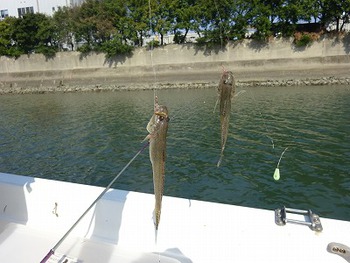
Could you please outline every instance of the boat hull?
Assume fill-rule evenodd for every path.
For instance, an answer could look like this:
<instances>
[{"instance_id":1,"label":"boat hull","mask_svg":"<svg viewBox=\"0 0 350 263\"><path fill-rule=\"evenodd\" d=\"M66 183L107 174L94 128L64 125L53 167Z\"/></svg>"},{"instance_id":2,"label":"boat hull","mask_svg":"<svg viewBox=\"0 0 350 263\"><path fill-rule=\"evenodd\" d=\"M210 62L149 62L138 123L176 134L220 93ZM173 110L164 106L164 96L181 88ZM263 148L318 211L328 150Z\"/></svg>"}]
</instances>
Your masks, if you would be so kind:
<instances>
[{"instance_id":1,"label":"boat hull","mask_svg":"<svg viewBox=\"0 0 350 263\"><path fill-rule=\"evenodd\" d=\"M321 217L323 231L319 233L311 230L305 226L290 224L279 226L275 224L274 211L164 196L162 211L162 223L159 227L157 241L155 245L155 233L153 220L154 196L149 194L111 189L98 202L56 250L54 256L47 262L63 262L65 257L72 262L159 262L181 262L185 263L196 262L282 262L321 262L344 262L344 259L327 251L327 246L331 241L349 245L350 222L324 218ZM104 189L100 187L0 173L0 262L39 262L66 232Z\"/></svg>"}]
</instances>

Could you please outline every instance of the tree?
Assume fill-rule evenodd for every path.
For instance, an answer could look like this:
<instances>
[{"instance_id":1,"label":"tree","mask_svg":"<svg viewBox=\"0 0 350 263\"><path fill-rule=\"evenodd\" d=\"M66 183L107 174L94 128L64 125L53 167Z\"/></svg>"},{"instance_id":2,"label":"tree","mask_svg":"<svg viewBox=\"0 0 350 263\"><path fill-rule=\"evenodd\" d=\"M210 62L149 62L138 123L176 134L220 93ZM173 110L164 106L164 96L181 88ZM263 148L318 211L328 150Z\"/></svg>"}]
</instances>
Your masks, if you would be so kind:
<instances>
[{"instance_id":1,"label":"tree","mask_svg":"<svg viewBox=\"0 0 350 263\"><path fill-rule=\"evenodd\" d=\"M0 56L3 56L18 57L22 54L13 43L12 37L13 35L14 25L17 19L17 18L12 17L8 17L1 21L0 22Z\"/></svg>"},{"instance_id":2,"label":"tree","mask_svg":"<svg viewBox=\"0 0 350 263\"><path fill-rule=\"evenodd\" d=\"M173 25L172 26L172 30L175 36L174 43L185 43L187 35L189 31L194 31L198 33L200 30L200 26L197 17L199 7L195 0L177 0L175 8Z\"/></svg>"},{"instance_id":3,"label":"tree","mask_svg":"<svg viewBox=\"0 0 350 263\"><path fill-rule=\"evenodd\" d=\"M244 39L246 36L247 30L250 26L249 24L249 20L251 17L252 11L255 7L251 5L249 1L242 0L238 0L234 2L233 7L233 22L231 26L230 37L232 39L238 39L236 40Z\"/></svg>"},{"instance_id":4,"label":"tree","mask_svg":"<svg viewBox=\"0 0 350 263\"><path fill-rule=\"evenodd\" d=\"M128 14L129 11L126 3L122 0L106 0L102 2L102 8L110 18L112 22L114 28L111 32L111 34L101 46L100 51L104 52L107 58L110 58L116 55L123 54L128 54L132 52L133 48L132 43L132 39L134 39L135 33L132 20Z\"/></svg>"},{"instance_id":5,"label":"tree","mask_svg":"<svg viewBox=\"0 0 350 263\"><path fill-rule=\"evenodd\" d=\"M143 46L143 41L144 37L148 36L147 31L151 30L150 29L149 18L149 13L148 0L128 0L127 4L127 8L128 16L130 19L130 24L129 24L133 31L131 35L131 39L134 43L134 44L139 46Z\"/></svg>"},{"instance_id":6,"label":"tree","mask_svg":"<svg viewBox=\"0 0 350 263\"><path fill-rule=\"evenodd\" d=\"M231 30L234 23L234 14L235 2L234 0L220 1L209 1L201 0L199 4L199 15L200 27L202 30L202 36L197 41L204 43L218 44L225 45L231 37Z\"/></svg>"},{"instance_id":7,"label":"tree","mask_svg":"<svg viewBox=\"0 0 350 263\"><path fill-rule=\"evenodd\" d=\"M59 7L57 11L54 13L53 18L55 29L57 33L57 37L58 45L60 50L64 50L65 45L68 45L70 48L70 50L74 50L75 42L75 33L74 35L75 23L76 14L78 11L78 7L72 7L74 8L66 7Z\"/></svg>"},{"instance_id":8,"label":"tree","mask_svg":"<svg viewBox=\"0 0 350 263\"><path fill-rule=\"evenodd\" d=\"M72 51L76 42L81 46L77 49L82 52L104 52L108 58L121 54L131 53L134 45L143 46L144 38L153 34L160 36L160 44L164 45L164 36L171 32L175 35L174 42L179 43L185 43L188 32L193 31L197 32L199 37L197 42L207 45L219 45L224 46L229 40L244 39L249 26L256 29L253 38L264 40L268 39L272 34L280 33L284 36L292 35L300 21L318 22L324 26L335 21L337 31L341 31L345 23L350 21L350 0L254 0L250 1L240 0L216 0L212 1L202 0L86 0L81 6L72 8L59 8L52 18L46 16L42 14L28 14L21 18L7 18L0 22L0 55L19 56L19 54L42 53L48 56L54 54L58 48L63 49L64 45L68 45Z\"/></svg>"},{"instance_id":9,"label":"tree","mask_svg":"<svg viewBox=\"0 0 350 263\"><path fill-rule=\"evenodd\" d=\"M110 38L114 31L113 23L112 18L108 12L105 13L101 2L93 0L89 0L84 2L78 11L77 15L74 19L75 23L75 27L74 29L76 38L78 42L82 42L84 46L80 47L80 51L87 52L98 49L98 48L102 43Z\"/></svg>"},{"instance_id":10,"label":"tree","mask_svg":"<svg viewBox=\"0 0 350 263\"><path fill-rule=\"evenodd\" d=\"M254 0L251 2L252 8L249 14L248 19L249 26L250 25L257 30L253 35L253 38L261 40L265 40L272 35L272 25L275 20L276 16L273 10L276 10L277 6L277 2L267 0L263 1L258 0Z\"/></svg>"},{"instance_id":11,"label":"tree","mask_svg":"<svg viewBox=\"0 0 350 263\"><path fill-rule=\"evenodd\" d=\"M91 51L104 52L107 58L109 58L119 54L123 54L130 53L134 48L127 43L132 38L133 30L129 25L131 24L130 19L127 15L127 7L122 0L109 0L99 1L89 0L84 2L80 8L77 16L75 19L75 34L77 41L84 43L78 50L85 53Z\"/></svg>"},{"instance_id":12,"label":"tree","mask_svg":"<svg viewBox=\"0 0 350 263\"><path fill-rule=\"evenodd\" d=\"M323 25L326 25L332 22L335 22L336 26L336 32L342 31L343 27L346 22L349 22L350 10L350 0L319 0L318 2L322 10L320 19Z\"/></svg>"},{"instance_id":13,"label":"tree","mask_svg":"<svg viewBox=\"0 0 350 263\"><path fill-rule=\"evenodd\" d=\"M150 7L151 5L150 12L151 12L150 17L151 31L152 29L153 33L158 33L160 36L160 45L164 45L164 35L171 31L174 20L175 8L176 4L174 4L172 0L150 0Z\"/></svg>"},{"instance_id":14,"label":"tree","mask_svg":"<svg viewBox=\"0 0 350 263\"><path fill-rule=\"evenodd\" d=\"M287 0L281 5L279 7L276 11L278 16L276 18L275 24L274 24L272 29L275 34L280 33L284 36L288 36L286 37L292 36L296 29L296 25L300 19L308 19L304 12L304 4L308 2L307 1L299 0Z\"/></svg>"},{"instance_id":15,"label":"tree","mask_svg":"<svg viewBox=\"0 0 350 263\"><path fill-rule=\"evenodd\" d=\"M13 44L20 53L24 54L39 53L43 53L44 55L49 57L54 56L57 49L57 41L55 38L55 30L52 18L40 13L34 14L27 14L20 18L15 20L14 25L12 37Z\"/></svg>"},{"instance_id":16,"label":"tree","mask_svg":"<svg viewBox=\"0 0 350 263\"><path fill-rule=\"evenodd\" d=\"M54 57L58 49L57 32L55 28L54 22L52 17L44 16L41 19L39 16L38 25L38 30L36 36L38 43L35 48L35 52L44 54L47 57Z\"/></svg>"}]
</instances>

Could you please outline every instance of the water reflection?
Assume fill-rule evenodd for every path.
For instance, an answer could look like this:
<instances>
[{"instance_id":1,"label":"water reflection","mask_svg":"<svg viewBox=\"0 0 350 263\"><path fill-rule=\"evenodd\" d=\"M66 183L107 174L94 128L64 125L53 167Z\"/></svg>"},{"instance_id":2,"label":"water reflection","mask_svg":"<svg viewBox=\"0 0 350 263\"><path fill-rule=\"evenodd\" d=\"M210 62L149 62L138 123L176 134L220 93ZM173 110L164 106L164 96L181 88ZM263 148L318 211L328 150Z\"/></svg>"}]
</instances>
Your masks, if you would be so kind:
<instances>
[{"instance_id":1,"label":"water reflection","mask_svg":"<svg viewBox=\"0 0 350 263\"><path fill-rule=\"evenodd\" d=\"M213 112L217 96L215 89L186 90L157 90L160 102L169 108L171 118L168 135L168 152L165 194L174 196L273 209L283 205L305 209L310 208L317 211L320 215L350 220L350 179L349 175L350 147L350 107L350 91L345 87L331 87L245 88L246 92L235 98L232 109L230 132L221 168L215 167L220 153L220 134L218 114ZM0 170L5 172L105 186L142 146L141 142L147 133L146 127L153 110L153 91L121 92L6 96L0 97L1 122L0 133ZM121 189L148 192L153 192L152 174L148 154L144 153L137 158L114 186ZM280 164L281 178L277 183L272 177L280 155L285 147L289 147Z\"/></svg>"}]
</instances>

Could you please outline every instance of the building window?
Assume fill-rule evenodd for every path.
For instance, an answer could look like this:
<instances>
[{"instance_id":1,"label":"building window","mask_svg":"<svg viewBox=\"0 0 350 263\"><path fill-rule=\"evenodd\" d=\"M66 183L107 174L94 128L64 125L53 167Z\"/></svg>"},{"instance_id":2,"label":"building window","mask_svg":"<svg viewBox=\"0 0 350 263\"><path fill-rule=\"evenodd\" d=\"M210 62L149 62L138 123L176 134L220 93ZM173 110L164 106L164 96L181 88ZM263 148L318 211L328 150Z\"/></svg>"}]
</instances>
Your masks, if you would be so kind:
<instances>
[{"instance_id":1,"label":"building window","mask_svg":"<svg viewBox=\"0 0 350 263\"><path fill-rule=\"evenodd\" d=\"M4 9L6 10L0 10L0 19L4 19L4 18L8 17L8 9Z\"/></svg>"},{"instance_id":2,"label":"building window","mask_svg":"<svg viewBox=\"0 0 350 263\"><path fill-rule=\"evenodd\" d=\"M23 17L23 15L31 13L34 13L34 9L32 5L31 7L18 8L18 17Z\"/></svg>"}]
</instances>

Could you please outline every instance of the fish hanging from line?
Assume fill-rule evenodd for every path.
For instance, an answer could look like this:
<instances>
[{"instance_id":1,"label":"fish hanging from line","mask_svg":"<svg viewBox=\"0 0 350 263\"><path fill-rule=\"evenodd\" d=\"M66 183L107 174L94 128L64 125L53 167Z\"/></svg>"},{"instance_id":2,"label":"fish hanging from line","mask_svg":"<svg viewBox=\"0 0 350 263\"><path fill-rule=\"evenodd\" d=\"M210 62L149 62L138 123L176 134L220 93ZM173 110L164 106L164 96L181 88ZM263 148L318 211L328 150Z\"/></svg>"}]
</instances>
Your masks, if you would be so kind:
<instances>
[{"instance_id":1,"label":"fish hanging from line","mask_svg":"<svg viewBox=\"0 0 350 263\"><path fill-rule=\"evenodd\" d=\"M228 133L231 108L231 103L234 96L235 90L235 80L232 72L224 70L218 87L218 96L219 96L218 100L220 104L219 106L220 110L220 115L221 137L221 151L220 158L216 166L219 167L221 163L223 156L224 150L226 145Z\"/></svg>"},{"instance_id":2,"label":"fish hanging from line","mask_svg":"<svg viewBox=\"0 0 350 263\"><path fill-rule=\"evenodd\" d=\"M155 200L154 219L155 227L157 232L159 226L161 211L162 198L164 190L165 174L166 148L166 140L169 120L168 111L167 107L162 105L158 105L158 98L159 97L155 96L154 105L154 113L149 122L147 126L147 130L149 133L144 140L148 139L150 144L149 147L150 160L152 165Z\"/></svg>"}]
</instances>

